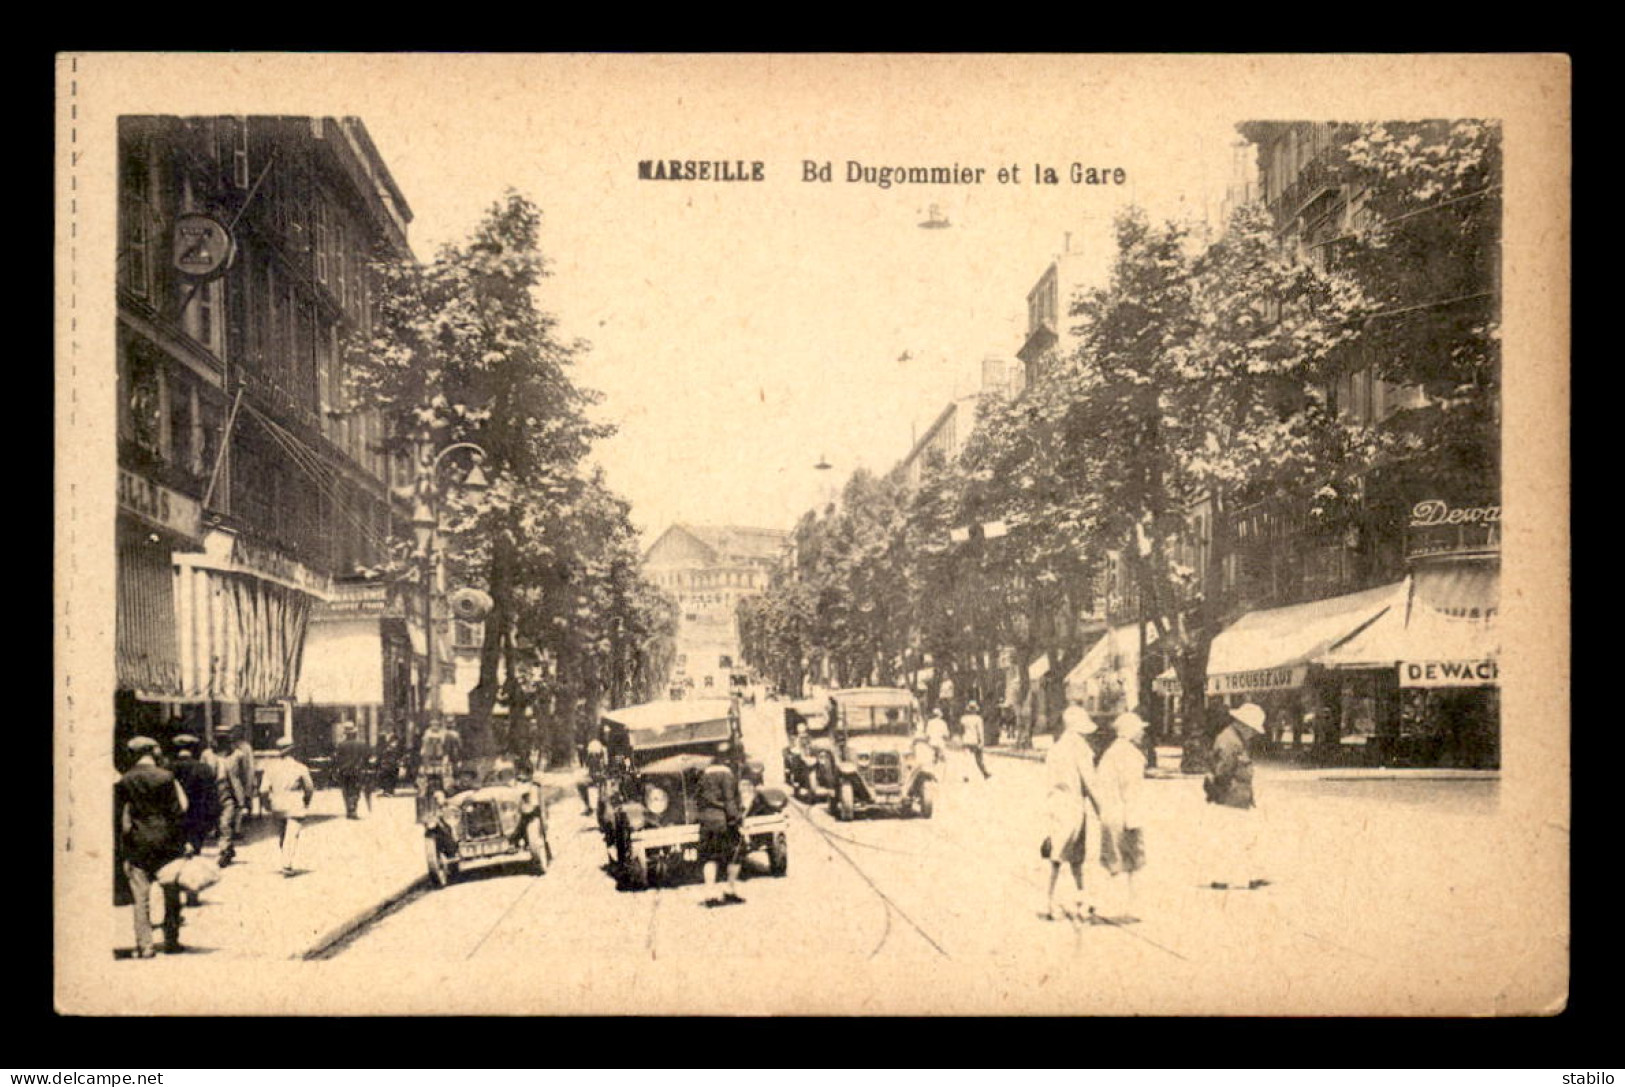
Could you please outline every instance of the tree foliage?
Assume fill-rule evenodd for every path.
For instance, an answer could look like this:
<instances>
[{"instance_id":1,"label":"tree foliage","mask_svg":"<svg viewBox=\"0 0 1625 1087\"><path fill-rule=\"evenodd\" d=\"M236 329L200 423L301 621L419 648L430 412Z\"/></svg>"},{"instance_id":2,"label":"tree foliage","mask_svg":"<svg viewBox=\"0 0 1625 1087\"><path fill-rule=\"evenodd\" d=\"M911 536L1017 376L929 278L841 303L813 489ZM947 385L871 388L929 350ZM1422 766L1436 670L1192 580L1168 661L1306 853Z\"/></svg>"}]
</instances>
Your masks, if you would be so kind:
<instances>
[{"instance_id":1,"label":"tree foliage","mask_svg":"<svg viewBox=\"0 0 1625 1087\"><path fill-rule=\"evenodd\" d=\"M651 676L672 633L671 607L643 577L628 508L584 462L594 443L612 432L586 415L598 395L576 384L569 370L588 345L559 337L556 320L536 299L549 270L538 245L541 211L512 191L490 208L467 242L442 248L433 260L379 263L372 328L345 345L354 395L385 410L399 446L417 457L420 498L438 505L448 581L487 588L494 600L481 657L481 679L470 700L477 721L486 721L499 703L507 707L512 736L496 738L518 748L532 745L531 720L554 725L547 738L556 755L568 749L584 717L601 699L645 691L661 682ZM470 462L461 450L436 463L437 453L463 441L479 445L490 487L477 494L455 484ZM413 579L412 542L403 532L395 547L394 572Z\"/></svg>"},{"instance_id":2,"label":"tree foliage","mask_svg":"<svg viewBox=\"0 0 1625 1087\"><path fill-rule=\"evenodd\" d=\"M932 466L916 491L861 473L851 478L839 506L802 518L795 555L766 596L741 608L747 658L792 687L817 674L836 682L909 680L924 662L953 682L957 698L1027 695L1006 691L1001 652L1022 663L1048 654L1057 686L1110 604L1098 592L1106 562L1119 557L1131 572L1111 618L1154 625L1161 660L1142 659L1141 705L1148 705L1152 668L1174 666L1189 706L1203 706L1208 645L1245 600L1224 591L1222 572L1238 508L1288 500L1304 513L1305 532L1335 539L1391 514L1365 501L1365 484L1373 471L1453 472L1482 486L1495 486L1499 393L1498 313L1500 133L1493 124L1435 122L1354 126L1329 156L1331 174L1350 200L1349 230L1319 253L1284 244L1272 215L1259 205L1239 208L1220 240L1200 252L1181 223L1156 224L1133 208L1117 220L1110 281L1070 301L1074 349L1042 366L1042 378L1013 398L984 394L975 429L956 461ZM1410 391L1399 411L1374 417L1338 400L1340 383L1363 369Z\"/></svg>"}]
</instances>

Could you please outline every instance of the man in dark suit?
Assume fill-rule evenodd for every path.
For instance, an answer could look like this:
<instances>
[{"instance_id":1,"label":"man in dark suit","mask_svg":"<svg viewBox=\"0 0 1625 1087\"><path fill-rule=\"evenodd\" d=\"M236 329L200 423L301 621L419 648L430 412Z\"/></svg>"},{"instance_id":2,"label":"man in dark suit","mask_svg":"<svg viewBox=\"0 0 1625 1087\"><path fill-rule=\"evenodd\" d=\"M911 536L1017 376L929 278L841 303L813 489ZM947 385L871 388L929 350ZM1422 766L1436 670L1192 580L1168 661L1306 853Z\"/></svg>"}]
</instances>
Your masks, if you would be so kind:
<instances>
[{"instance_id":1,"label":"man in dark suit","mask_svg":"<svg viewBox=\"0 0 1625 1087\"><path fill-rule=\"evenodd\" d=\"M371 749L365 741L358 738L355 722L346 720L341 725L342 738L336 749L334 763L335 776L342 790L347 819L356 819L359 798L367 782L367 776L370 771Z\"/></svg>"},{"instance_id":2,"label":"man in dark suit","mask_svg":"<svg viewBox=\"0 0 1625 1087\"><path fill-rule=\"evenodd\" d=\"M116 792L116 807L120 831L119 846L132 897L136 958L151 958L155 955L150 908L151 888L161 868L186 854L184 819L188 799L173 774L157 765L158 741L140 735L130 740L127 747L137 760L119 781ZM165 907L163 923L166 953L180 952L179 931L182 921L181 887L170 882L162 885Z\"/></svg>"},{"instance_id":3,"label":"man in dark suit","mask_svg":"<svg viewBox=\"0 0 1625 1087\"><path fill-rule=\"evenodd\" d=\"M216 769L195 757L200 742L196 736L181 733L172 740L175 756L172 771L186 798L187 806L182 822L185 843L193 854L201 852L209 836L218 828L219 796ZM199 896L194 892L186 892L186 905L199 905Z\"/></svg>"}]
</instances>

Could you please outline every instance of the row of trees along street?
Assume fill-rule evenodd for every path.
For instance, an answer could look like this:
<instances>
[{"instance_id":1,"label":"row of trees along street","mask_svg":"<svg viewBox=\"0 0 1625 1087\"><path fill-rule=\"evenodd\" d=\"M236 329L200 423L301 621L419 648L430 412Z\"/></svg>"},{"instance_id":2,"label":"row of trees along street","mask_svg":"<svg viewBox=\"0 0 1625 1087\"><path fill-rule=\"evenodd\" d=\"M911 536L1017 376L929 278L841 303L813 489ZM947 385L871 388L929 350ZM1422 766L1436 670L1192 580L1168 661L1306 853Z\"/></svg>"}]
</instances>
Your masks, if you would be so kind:
<instances>
[{"instance_id":1,"label":"row of trees along street","mask_svg":"<svg viewBox=\"0 0 1625 1087\"><path fill-rule=\"evenodd\" d=\"M1287 500L1307 532L1335 541L1357 533L1403 532L1402 512L1365 500L1371 473L1402 471L1424 479L1498 489L1500 132L1494 124L1432 123L1350 126L1327 166L1364 203L1349 232L1312 251L1282 244L1270 213L1259 203L1237 209L1219 241L1201 250L1183 224L1155 224L1133 208L1115 222L1116 252L1109 282L1071 300L1075 349L1041 367L1036 381L1013 397L983 396L975 429L955 462L932 465L918 489L860 470L849 478L838 503L805 514L794 531L795 547L766 595L740 603L745 659L788 691L819 675L839 684L914 682L930 662L929 698L950 678L957 698L997 702L1009 673L1020 677L1017 705L1028 697L1027 662L1049 655L1050 706L1059 709L1065 676L1087 646L1084 622L1105 617L1102 584L1114 564L1127 571L1125 620L1154 631L1157 652L1141 655L1139 705L1152 708L1151 680L1166 667L1175 668L1186 707L1203 707L1210 642L1249 604L1222 576L1237 541L1236 513L1263 502ZM1387 419L1362 418L1338 400L1339 378L1366 369L1411 393ZM991 523L1008 529L966 537L963 528Z\"/></svg>"},{"instance_id":2,"label":"row of trees along street","mask_svg":"<svg viewBox=\"0 0 1625 1087\"><path fill-rule=\"evenodd\" d=\"M466 243L444 247L432 260L377 263L372 328L345 345L351 393L385 411L398 448L424 461L452 443L471 442L482 448L490 486L479 493L448 487L439 505L447 585L484 588L494 603L485 625L479 683L469 697L475 744L520 753L540 746L555 760L567 756L602 700L617 705L648 699L664 680L674 655L675 605L642 575L640 550L627 505L585 461L593 443L613 432L586 415L598 395L574 383L569 369L587 345L560 340L555 317L538 307L536 294L548 270L537 244L541 210L512 191L494 205ZM395 537L388 569L376 572L415 584L420 575L410 534ZM492 710L505 706L508 725L492 734Z\"/></svg>"}]
</instances>

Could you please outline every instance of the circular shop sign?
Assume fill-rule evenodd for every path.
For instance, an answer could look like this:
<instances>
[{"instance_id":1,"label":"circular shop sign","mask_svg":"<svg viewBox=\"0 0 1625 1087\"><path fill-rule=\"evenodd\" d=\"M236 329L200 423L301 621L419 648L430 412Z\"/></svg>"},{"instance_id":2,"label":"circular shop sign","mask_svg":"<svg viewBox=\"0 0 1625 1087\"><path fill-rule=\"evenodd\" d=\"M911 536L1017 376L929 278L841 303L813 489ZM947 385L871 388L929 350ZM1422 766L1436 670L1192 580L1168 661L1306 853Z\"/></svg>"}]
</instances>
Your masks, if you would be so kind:
<instances>
[{"instance_id":1,"label":"circular shop sign","mask_svg":"<svg viewBox=\"0 0 1625 1087\"><path fill-rule=\"evenodd\" d=\"M199 213L187 213L176 218L173 231L173 264L178 272L193 279L208 280L222 275L230 265L234 254L234 242L226 226L212 216Z\"/></svg>"}]
</instances>

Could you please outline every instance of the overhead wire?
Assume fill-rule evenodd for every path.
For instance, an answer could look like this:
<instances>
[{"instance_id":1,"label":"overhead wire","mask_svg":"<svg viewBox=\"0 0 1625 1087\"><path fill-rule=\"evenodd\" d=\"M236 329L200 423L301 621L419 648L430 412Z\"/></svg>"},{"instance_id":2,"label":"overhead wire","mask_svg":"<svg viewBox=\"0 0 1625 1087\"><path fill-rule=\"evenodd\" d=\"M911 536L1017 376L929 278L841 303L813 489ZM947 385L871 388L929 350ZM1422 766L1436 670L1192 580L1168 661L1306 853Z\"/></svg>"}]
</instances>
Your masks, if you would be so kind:
<instances>
[{"instance_id":1,"label":"overhead wire","mask_svg":"<svg viewBox=\"0 0 1625 1087\"><path fill-rule=\"evenodd\" d=\"M375 531L361 519L359 508L346 498L341 486L344 482L335 470L322 462L318 454L301 439L246 400L243 405L249 415L258 421L270 437L288 454L289 458L315 482L320 492L330 500L334 508L369 541L382 550L387 550L389 541Z\"/></svg>"}]
</instances>

